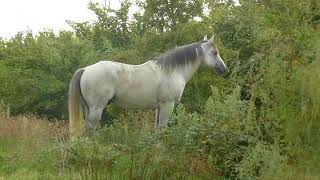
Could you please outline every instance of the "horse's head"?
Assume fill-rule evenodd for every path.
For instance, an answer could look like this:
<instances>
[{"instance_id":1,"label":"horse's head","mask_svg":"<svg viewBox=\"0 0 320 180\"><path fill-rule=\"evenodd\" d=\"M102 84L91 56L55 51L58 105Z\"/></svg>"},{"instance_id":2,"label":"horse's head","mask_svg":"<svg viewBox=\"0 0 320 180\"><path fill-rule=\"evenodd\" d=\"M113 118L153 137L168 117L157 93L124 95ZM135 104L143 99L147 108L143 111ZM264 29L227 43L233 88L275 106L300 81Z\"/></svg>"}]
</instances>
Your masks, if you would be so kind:
<instances>
[{"instance_id":1,"label":"horse's head","mask_svg":"<svg viewBox=\"0 0 320 180\"><path fill-rule=\"evenodd\" d=\"M214 34L211 39L207 40L207 36L204 37L204 41L202 42L201 46L203 53L204 61L206 65L213 68L213 69L216 73L221 74L225 73L228 71L226 66L224 62L221 57L220 58L219 52L214 42Z\"/></svg>"}]
</instances>

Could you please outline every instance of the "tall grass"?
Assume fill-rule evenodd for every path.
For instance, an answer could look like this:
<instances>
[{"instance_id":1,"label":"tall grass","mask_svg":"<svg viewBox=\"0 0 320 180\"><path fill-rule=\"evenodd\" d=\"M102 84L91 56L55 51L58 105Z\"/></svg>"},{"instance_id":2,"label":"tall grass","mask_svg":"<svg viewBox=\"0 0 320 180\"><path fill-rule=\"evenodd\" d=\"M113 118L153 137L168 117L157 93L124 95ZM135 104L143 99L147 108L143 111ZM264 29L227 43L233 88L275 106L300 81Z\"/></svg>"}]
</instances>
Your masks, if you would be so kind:
<instances>
[{"instance_id":1,"label":"tall grass","mask_svg":"<svg viewBox=\"0 0 320 180\"><path fill-rule=\"evenodd\" d=\"M63 155L62 151L59 152L59 147L63 146L67 139L67 126L62 122L54 121L50 121L47 119L37 117L33 115L29 115L10 117L9 112L5 110L3 104L0 109L0 124L1 122L0 131L0 177L7 179L33 179L41 177L44 175L49 175L54 172L55 163L61 159ZM51 149L57 149L53 152Z\"/></svg>"}]
</instances>

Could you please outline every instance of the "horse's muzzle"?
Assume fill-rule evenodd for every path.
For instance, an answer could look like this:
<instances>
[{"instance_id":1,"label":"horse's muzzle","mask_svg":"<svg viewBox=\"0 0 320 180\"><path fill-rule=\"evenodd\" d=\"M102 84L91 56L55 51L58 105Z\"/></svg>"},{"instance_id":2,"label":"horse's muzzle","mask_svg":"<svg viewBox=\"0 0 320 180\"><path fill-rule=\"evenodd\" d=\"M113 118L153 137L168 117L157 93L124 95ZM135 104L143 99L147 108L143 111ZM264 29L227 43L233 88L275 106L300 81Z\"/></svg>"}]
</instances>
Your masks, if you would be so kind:
<instances>
[{"instance_id":1,"label":"horse's muzzle","mask_svg":"<svg viewBox=\"0 0 320 180\"><path fill-rule=\"evenodd\" d=\"M220 75L223 74L228 73L229 72L227 68L222 64L218 64L220 65L213 66L215 67L213 68L216 73Z\"/></svg>"}]
</instances>

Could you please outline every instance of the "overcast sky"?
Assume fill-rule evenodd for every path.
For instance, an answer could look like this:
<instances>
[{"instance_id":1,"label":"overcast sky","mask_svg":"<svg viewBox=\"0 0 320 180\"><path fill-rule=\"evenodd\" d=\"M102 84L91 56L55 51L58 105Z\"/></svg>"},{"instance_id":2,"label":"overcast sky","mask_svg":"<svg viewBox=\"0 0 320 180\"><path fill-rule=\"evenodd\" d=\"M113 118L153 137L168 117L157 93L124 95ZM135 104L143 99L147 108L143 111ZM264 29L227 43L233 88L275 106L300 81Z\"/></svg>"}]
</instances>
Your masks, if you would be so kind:
<instances>
[{"instance_id":1,"label":"overcast sky","mask_svg":"<svg viewBox=\"0 0 320 180\"><path fill-rule=\"evenodd\" d=\"M18 32L23 31L31 30L34 34L45 29L52 29L56 32L60 30L71 30L70 26L66 22L66 20L76 21L78 22L95 20L95 16L93 12L87 8L90 0L4 0L0 0L0 37L7 39L17 34ZM120 8L120 1L122 0L106 0L107 3L107 5L110 1L111 8L116 9ZM90 1L96 2L103 4L105 0L92 0ZM128 13L131 14L137 9L133 6ZM239 0L233 0L237 2Z\"/></svg>"},{"instance_id":2,"label":"overcast sky","mask_svg":"<svg viewBox=\"0 0 320 180\"><path fill-rule=\"evenodd\" d=\"M94 20L95 16L93 12L87 8L88 4L91 0L0 0L0 36L7 39L15 35L20 31L32 30L33 34L41 31L45 28L49 28L57 31L62 29L69 30L71 29L65 21L67 20L80 21ZM113 8L119 8L120 6L119 0L110 0L111 6ZM93 0L93 2L98 2L103 3L105 0ZM108 4L109 0L107 0Z\"/></svg>"}]
</instances>

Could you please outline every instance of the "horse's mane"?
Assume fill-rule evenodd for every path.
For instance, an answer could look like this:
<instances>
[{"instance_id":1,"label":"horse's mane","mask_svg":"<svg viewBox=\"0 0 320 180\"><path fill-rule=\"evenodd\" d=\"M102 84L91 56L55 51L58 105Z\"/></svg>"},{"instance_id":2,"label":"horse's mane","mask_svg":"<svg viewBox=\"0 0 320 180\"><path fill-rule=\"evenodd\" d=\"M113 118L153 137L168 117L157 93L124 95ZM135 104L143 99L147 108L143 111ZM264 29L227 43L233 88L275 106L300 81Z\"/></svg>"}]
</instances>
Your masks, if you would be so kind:
<instances>
[{"instance_id":1,"label":"horse's mane","mask_svg":"<svg viewBox=\"0 0 320 180\"><path fill-rule=\"evenodd\" d=\"M203 54L202 50L201 45L203 41L202 42L198 42L179 47L171 50L165 53L160 55L159 57L155 58L156 64L162 69L170 71L179 69L187 65L193 64L195 62L199 59L198 56L202 56Z\"/></svg>"}]
</instances>

